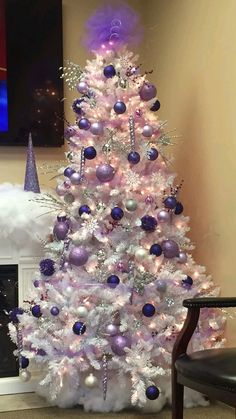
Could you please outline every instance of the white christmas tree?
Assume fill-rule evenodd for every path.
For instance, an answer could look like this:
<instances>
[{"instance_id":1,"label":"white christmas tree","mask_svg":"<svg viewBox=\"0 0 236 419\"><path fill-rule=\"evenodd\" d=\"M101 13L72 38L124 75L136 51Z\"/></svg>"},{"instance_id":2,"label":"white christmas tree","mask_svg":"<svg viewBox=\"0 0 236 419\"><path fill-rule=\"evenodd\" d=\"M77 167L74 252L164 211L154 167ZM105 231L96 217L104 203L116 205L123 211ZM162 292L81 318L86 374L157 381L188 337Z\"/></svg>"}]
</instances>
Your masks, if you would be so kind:
<instances>
[{"instance_id":1,"label":"white christmas tree","mask_svg":"<svg viewBox=\"0 0 236 419\"><path fill-rule=\"evenodd\" d=\"M73 102L77 122L66 129L66 138L69 144L68 167L63 168L56 190L59 197L39 196L38 202L58 211L52 237L45 245L46 255L34 280L35 291L23 309L16 308L11 314L10 334L13 340L18 343L18 354L22 379L29 379L27 368L29 361L34 360L42 366L43 376L39 384L39 391L58 406L84 405L85 409L105 411L122 409L130 404L142 407L149 400L157 400L156 411L170 398L170 377L171 353L176 336L181 329L186 315L182 302L186 297L218 295L219 290L205 274L205 269L195 263L191 255L192 245L186 234L189 230L187 217L183 215L183 207L179 196L181 185L174 184L175 175L170 171L164 149L172 141L156 114L161 104L156 98L157 88L147 80L147 74L142 74L137 57L126 47L139 40L138 16L125 5L120 8L104 7L89 19L87 26L87 46L96 54L83 70L77 65L69 63L63 75L71 87L82 95ZM219 347L223 344L223 321L221 313L213 309L203 311L199 327L192 340L191 349Z\"/></svg>"}]
</instances>

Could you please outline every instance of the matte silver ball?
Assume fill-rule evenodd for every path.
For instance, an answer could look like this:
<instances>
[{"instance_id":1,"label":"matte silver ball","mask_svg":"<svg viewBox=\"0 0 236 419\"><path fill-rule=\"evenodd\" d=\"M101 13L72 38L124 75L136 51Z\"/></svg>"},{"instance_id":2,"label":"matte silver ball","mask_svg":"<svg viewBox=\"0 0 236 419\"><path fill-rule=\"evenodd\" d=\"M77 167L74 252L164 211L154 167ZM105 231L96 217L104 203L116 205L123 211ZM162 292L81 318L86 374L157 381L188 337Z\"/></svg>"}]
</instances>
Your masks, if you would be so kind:
<instances>
[{"instance_id":1,"label":"matte silver ball","mask_svg":"<svg viewBox=\"0 0 236 419\"><path fill-rule=\"evenodd\" d=\"M105 333L110 336L114 336L118 334L119 332L119 327L117 325L113 324L109 324L106 326Z\"/></svg>"},{"instance_id":2,"label":"matte silver ball","mask_svg":"<svg viewBox=\"0 0 236 419\"><path fill-rule=\"evenodd\" d=\"M178 262L183 264L187 262L187 254L184 252L180 251L179 253Z\"/></svg>"},{"instance_id":3,"label":"matte silver ball","mask_svg":"<svg viewBox=\"0 0 236 419\"><path fill-rule=\"evenodd\" d=\"M160 210L158 214L157 213L157 218L160 223L169 222L170 222L171 218L171 216L169 212L164 210Z\"/></svg>"},{"instance_id":4,"label":"matte silver ball","mask_svg":"<svg viewBox=\"0 0 236 419\"><path fill-rule=\"evenodd\" d=\"M19 376L21 380L21 381L26 382L30 380L31 378L31 373L26 369L24 369L19 372Z\"/></svg>"},{"instance_id":5,"label":"matte silver ball","mask_svg":"<svg viewBox=\"0 0 236 419\"><path fill-rule=\"evenodd\" d=\"M86 94L87 93L89 88L86 82L84 81L80 81L77 86L77 90L82 94Z\"/></svg>"},{"instance_id":6,"label":"matte silver ball","mask_svg":"<svg viewBox=\"0 0 236 419\"><path fill-rule=\"evenodd\" d=\"M167 288L167 284L165 280L160 279L160 281L159 279L156 283L156 287L157 291L162 292L160 293L165 293Z\"/></svg>"},{"instance_id":7,"label":"matte silver ball","mask_svg":"<svg viewBox=\"0 0 236 419\"><path fill-rule=\"evenodd\" d=\"M133 199L129 199L125 202L125 206L128 211L132 211L131 212L136 210L138 205L137 202Z\"/></svg>"},{"instance_id":8,"label":"matte silver ball","mask_svg":"<svg viewBox=\"0 0 236 419\"><path fill-rule=\"evenodd\" d=\"M99 135L103 134L103 123L101 122L95 122L91 124L90 131L95 135Z\"/></svg>"},{"instance_id":9,"label":"matte silver ball","mask_svg":"<svg viewBox=\"0 0 236 419\"><path fill-rule=\"evenodd\" d=\"M70 178L71 183L74 185L79 185L81 181L81 175L77 172L76 172L72 174Z\"/></svg>"},{"instance_id":10,"label":"matte silver ball","mask_svg":"<svg viewBox=\"0 0 236 419\"><path fill-rule=\"evenodd\" d=\"M79 317L87 317L88 313L88 311L86 307L84 306L79 306L76 311Z\"/></svg>"},{"instance_id":11,"label":"matte silver ball","mask_svg":"<svg viewBox=\"0 0 236 419\"><path fill-rule=\"evenodd\" d=\"M91 373L85 378L84 383L88 388L93 388L97 386L98 382L97 378Z\"/></svg>"},{"instance_id":12,"label":"matte silver ball","mask_svg":"<svg viewBox=\"0 0 236 419\"><path fill-rule=\"evenodd\" d=\"M153 131L154 131L152 126L148 125L145 125L143 128L142 135L143 133L143 136L147 137L151 137L153 133Z\"/></svg>"}]
</instances>

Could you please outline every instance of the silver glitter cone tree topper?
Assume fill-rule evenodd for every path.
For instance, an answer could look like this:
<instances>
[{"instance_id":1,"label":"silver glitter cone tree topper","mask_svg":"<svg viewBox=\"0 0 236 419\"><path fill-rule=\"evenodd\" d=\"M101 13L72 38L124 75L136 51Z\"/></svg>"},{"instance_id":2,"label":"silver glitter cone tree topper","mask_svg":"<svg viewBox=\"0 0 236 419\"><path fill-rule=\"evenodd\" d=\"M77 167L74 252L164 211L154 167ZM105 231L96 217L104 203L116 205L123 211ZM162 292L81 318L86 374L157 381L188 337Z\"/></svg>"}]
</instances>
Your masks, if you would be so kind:
<instances>
[{"instance_id":1,"label":"silver glitter cone tree topper","mask_svg":"<svg viewBox=\"0 0 236 419\"><path fill-rule=\"evenodd\" d=\"M35 157L33 148L32 137L31 133L30 132L29 136L27 154L26 168L25 175L24 190L27 191L31 191L36 193L40 193L40 189L39 184L37 170L35 161Z\"/></svg>"}]
</instances>

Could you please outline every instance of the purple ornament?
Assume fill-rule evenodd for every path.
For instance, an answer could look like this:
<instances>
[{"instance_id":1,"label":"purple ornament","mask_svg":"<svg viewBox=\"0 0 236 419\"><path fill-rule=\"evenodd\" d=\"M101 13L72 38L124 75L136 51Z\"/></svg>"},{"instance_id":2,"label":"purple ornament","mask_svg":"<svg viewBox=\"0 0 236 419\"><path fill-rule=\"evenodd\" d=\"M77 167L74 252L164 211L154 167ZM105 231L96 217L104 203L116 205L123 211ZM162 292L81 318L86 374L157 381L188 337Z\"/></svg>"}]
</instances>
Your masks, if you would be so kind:
<instances>
[{"instance_id":1,"label":"purple ornament","mask_svg":"<svg viewBox=\"0 0 236 419\"><path fill-rule=\"evenodd\" d=\"M75 322L72 329L75 334L80 335L84 334L86 330L86 325L82 322L78 321L76 322Z\"/></svg>"},{"instance_id":2,"label":"purple ornament","mask_svg":"<svg viewBox=\"0 0 236 419\"><path fill-rule=\"evenodd\" d=\"M96 170L96 176L99 181L103 183L111 181L114 177L115 173L115 171L113 167L107 163L103 163L99 165Z\"/></svg>"},{"instance_id":3,"label":"purple ornament","mask_svg":"<svg viewBox=\"0 0 236 419\"><path fill-rule=\"evenodd\" d=\"M78 123L78 127L83 130L87 130L89 129L91 125L90 121L86 118L81 118Z\"/></svg>"},{"instance_id":4,"label":"purple ornament","mask_svg":"<svg viewBox=\"0 0 236 419\"><path fill-rule=\"evenodd\" d=\"M70 189L71 185L71 184L70 180L65 180L63 184L64 188L66 189Z\"/></svg>"},{"instance_id":5,"label":"purple ornament","mask_svg":"<svg viewBox=\"0 0 236 419\"><path fill-rule=\"evenodd\" d=\"M59 308L55 306L53 306L50 311L50 312L53 316L57 316L59 313Z\"/></svg>"},{"instance_id":6,"label":"purple ornament","mask_svg":"<svg viewBox=\"0 0 236 419\"><path fill-rule=\"evenodd\" d=\"M110 288L116 288L116 287L120 282L120 280L118 276L116 275L110 275L107 279L107 283Z\"/></svg>"},{"instance_id":7,"label":"purple ornament","mask_svg":"<svg viewBox=\"0 0 236 419\"><path fill-rule=\"evenodd\" d=\"M82 98L78 99L75 99L72 105L72 108L74 112L78 115L80 115L80 116L84 114L83 109L82 111L81 105L84 101L84 99Z\"/></svg>"},{"instance_id":8,"label":"purple ornament","mask_svg":"<svg viewBox=\"0 0 236 419\"><path fill-rule=\"evenodd\" d=\"M146 397L150 400L154 400L158 398L160 394L160 392L158 388L156 386L152 385L148 387L147 386L146 393Z\"/></svg>"},{"instance_id":9,"label":"purple ornament","mask_svg":"<svg viewBox=\"0 0 236 419\"><path fill-rule=\"evenodd\" d=\"M174 213L177 215L179 215L183 212L183 208L184 209L182 204L181 202L177 202L176 205Z\"/></svg>"},{"instance_id":10,"label":"purple ornament","mask_svg":"<svg viewBox=\"0 0 236 419\"><path fill-rule=\"evenodd\" d=\"M85 205L80 206L79 209L79 214L80 216L85 213L88 214L92 213L91 212L91 210L89 206L85 204Z\"/></svg>"},{"instance_id":11,"label":"purple ornament","mask_svg":"<svg viewBox=\"0 0 236 419\"><path fill-rule=\"evenodd\" d=\"M47 354L45 350L41 348L40 348L36 350L36 354L39 356L45 356Z\"/></svg>"},{"instance_id":12,"label":"purple ornament","mask_svg":"<svg viewBox=\"0 0 236 419\"><path fill-rule=\"evenodd\" d=\"M126 353L124 349L127 348L131 348L131 339L127 336L120 335L116 335L111 338L111 348L114 353L119 356L122 356L126 354Z\"/></svg>"},{"instance_id":13,"label":"purple ornament","mask_svg":"<svg viewBox=\"0 0 236 419\"><path fill-rule=\"evenodd\" d=\"M20 368L24 369L28 367L29 365L29 359L23 356L20 356L19 358L19 362Z\"/></svg>"},{"instance_id":14,"label":"purple ornament","mask_svg":"<svg viewBox=\"0 0 236 419\"><path fill-rule=\"evenodd\" d=\"M171 240L164 240L161 245L162 247L163 253L166 258L171 258L178 257L179 253L179 247L178 245L175 241Z\"/></svg>"},{"instance_id":15,"label":"purple ornament","mask_svg":"<svg viewBox=\"0 0 236 419\"><path fill-rule=\"evenodd\" d=\"M91 134L98 135L102 135L103 133L103 123L101 122L95 122L91 124L90 131L93 133Z\"/></svg>"},{"instance_id":16,"label":"purple ornament","mask_svg":"<svg viewBox=\"0 0 236 419\"><path fill-rule=\"evenodd\" d=\"M24 191L31 191L35 193L40 193L40 190L38 178L37 169L35 161L35 157L33 148L32 137L30 132L28 142L27 157L26 168L24 186Z\"/></svg>"},{"instance_id":17,"label":"purple ornament","mask_svg":"<svg viewBox=\"0 0 236 419\"><path fill-rule=\"evenodd\" d=\"M159 101L157 99L153 104L150 109L151 111L155 112L159 110L161 105Z\"/></svg>"},{"instance_id":18,"label":"purple ornament","mask_svg":"<svg viewBox=\"0 0 236 419\"><path fill-rule=\"evenodd\" d=\"M145 137L151 137L153 133L153 127L149 125L145 125L143 128L142 135Z\"/></svg>"},{"instance_id":19,"label":"purple ornament","mask_svg":"<svg viewBox=\"0 0 236 419\"><path fill-rule=\"evenodd\" d=\"M69 140L72 136L74 136L76 132L75 129L71 126L69 126L65 129L64 134L65 139Z\"/></svg>"},{"instance_id":20,"label":"purple ornament","mask_svg":"<svg viewBox=\"0 0 236 419\"><path fill-rule=\"evenodd\" d=\"M40 285L40 281L39 280L35 280L33 283L35 288L38 288Z\"/></svg>"},{"instance_id":21,"label":"purple ornament","mask_svg":"<svg viewBox=\"0 0 236 419\"><path fill-rule=\"evenodd\" d=\"M177 201L175 197L174 196L170 196L168 197L164 200L164 204L166 208L170 209L174 209L176 207Z\"/></svg>"},{"instance_id":22,"label":"purple ornament","mask_svg":"<svg viewBox=\"0 0 236 419\"><path fill-rule=\"evenodd\" d=\"M19 323L18 315L20 315L24 313L23 309L19 307L16 307L12 309L9 314L10 321L11 321L16 324Z\"/></svg>"},{"instance_id":23,"label":"purple ornament","mask_svg":"<svg viewBox=\"0 0 236 419\"><path fill-rule=\"evenodd\" d=\"M146 215L141 218L141 228L146 231L149 232L154 232L157 226L157 221L154 217L147 215Z\"/></svg>"},{"instance_id":24,"label":"purple ornament","mask_svg":"<svg viewBox=\"0 0 236 419\"><path fill-rule=\"evenodd\" d=\"M193 285L193 280L190 276L186 275L188 276L186 278L182 280L182 283L184 287L189 288Z\"/></svg>"},{"instance_id":25,"label":"purple ornament","mask_svg":"<svg viewBox=\"0 0 236 419\"><path fill-rule=\"evenodd\" d=\"M69 254L69 262L76 266L80 266L84 265L87 261L89 256L87 250L83 247L78 247L76 246L72 248Z\"/></svg>"},{"instance_id":26,"label":"purple ornament","mask_svg":"<svg viewBox=\"0 0 236 419\"><path fill-rule=\"evenodd\" d=\"M116 75L116 71L113 65L109 65L105 67L103 71L104 76L107 78L111 78L115 76Z\"/></svg>"},{"instance_id":27,"label":"purple ornament","mask_svg":"<svg viewBox=\"0 0 236 419\"><path fill-rule=\"evenodd\" d=\"M65 261L62 266L63 273L64 272L68 271L66 270L70 268L70 264L66 261Z\"/></svg>"},{"instance_id":28,"label":"purple ornament","mask_svg":"<svg viewBox=\"0 0 236 419\"><path fill-rule=\"evenodd\" d=\"M148 205L152 204L154 202L154 198L150 195L148 195L145 199L145 203Z\"/></svg>"},{"instance_id":29,"label":"purple ornament","mask_svg":"<svg viewBox=\"0 0 236 419\"><path fill-rule=\"evenodd\" d=\"M170 222L171 218L171 216L169 212L164 210L160 210L157 215L157 218L160 223L165 223L166 221L166 223Z\"/></svg>"},{"instance_id":30,"label":"purple ornament","mask_svg":"<svg viewBox=\"0 0 236 419\"><path fill-rule=\"evenodd\" d=\"M179 253L178 260L179 263L183 263L183 264L187 262L187 256L185 252L180 251Z\"/></svg>"},{"instance_id":31,"label":"purple ornament","mask_svg":"<svg viewBox=\"0 0 236 419\"><path fill-rule=\"evenodd\" d=\"M68 224L65 222L57 222L54 227L53 232L55 236L58 240L64 240L66 237L69 230Z\"/></svg>"},{"instance_id":32,"label":"purple ornament","mask_svg":"<svg viewBox=\"0 0 236 419\"><path fill-rule=\"evenodd\" d=\"M140 160L140 155L139 153L135 151L131 151L128 155L127 157L129 162L133 164L138 164Z\"/></svg>"},{"instance_id":33,"label":"purple ornament","mask_svg":"<svg viewBox=\"0 0 236 419\"><path fill-rule=\"evenodd\" d=\"M36 305L32 307L31 312L32 310L32 315L37 318L38 318L42 315L40 305Z\"/></svg>"},{"instance_id":34,"label":"purple ornament","mask_svg":"<svg viewBox=\"0 0 236 419\"><path fill-rule=\"evenodd\" d=\"M89 146L85 148L84 151L84 157L89 160L91 160L95 158L97 154L96 150L93 146Z\"/></svg>"},{"instance_id":35,"label":"purple ornament","mask_svg":"<svg viewBox=\"0 0 236 419\"><path fill-rule=\"evenodd\" d=\"M86 82L84 81L80 81L77 86L77 90L80 92L78 93L85 94L87 93L89 88Z\"/></svg>"},{"instance_id":36,"label":"purple ornament","mask_svg":"<svg viewBox=\"0 0 236 419\"><path fill-rule=\"evenodd\" d=\"M156 96L157 92L156 88L153 84L149 83L144 83L139 92L140 98L144 101L148 101L152 99Z\"/></svg>"},{"instance_id":37,"label":"purple ornament","mask_svg":"<svg viewBox=\"0 0 236 419\"><path fill-rule=\"evenodd\" d=\"M159 279L156 283L156 287L157 291L161 293L165 293L167 288L167 284L165 280L160 279L160 281Z\"/></svg>"},{"instance_id":38,"label":"purple ornament","mask_svg":"<svg viewBox=\"0 0 236 419\"><path fill-rule=\"evenodd\" d=\"M40 261L39 265L40 267L40 271L43 275L48 276L52 276L55 271L55 266L54 268L55 262L53 260L48 258L49 259L44 259Z\"/></svg>"},{"instance_id":39,"label":"purple ornament","mask_svg":"<svg viewBox=\"0 0 236 419\"><path fill-rule=\"evenodd\" d=\"M119 332L119 327L117 325L113 324L109 324L106 326L105 333L110 336L114 336L118 334Z\"/></svg>"},{"instance_id":40,"label":"purple ornament","mask_svg":"<svg viewBox=\"0 0 236 419\"><path fill-rule=\"evenodd\" d=\"M64 176L70 178L73 173L75 173L75 170L73 168L69 167L67 167L64 171Z\"/></svg>"},{"instance_id":41,"label":"purple ornament","mask_svg":"<svg viewBox=\"0 0 236 419\"><path fill-rule=\"evenodd\" d=\"M71 184L75 185L79 185L81 181L81 177L80 173L76 172L72 174L70 178Z\"/></svg>"},{"instance_id":42,"label":"purple ornament","mask_svg":"<svg viewBox=\"0 0 236 419\"><path fill-rule=\"evenodd\" d=\"M151 147L151 149L147 151L147 156L149 160L154 161L157 159L159 154L157 149L153 147Z\"/></svg>"},{"instance_id":43,"label":"purple ornament","mask_svg":"<svg viewBox=\"0 0 236 419\"><path fill-rule=\"evenodd\" d=\"M122 219L124 215L124 211L120 208L118 207L114 207L111 212L111 216L113 219L117 221Z\"/></svg>"},{"instance_id":44,"label":"purple ornament","mask_svg":"<svg viewBox=\"0 0 236 419\"><path fill-rule=\"evenodd\" d=\"M116 114L122 114L126 111L126 107L125 103L121 101L118 101L115 103L113 108Z\"/></svg>"}]
</instances>

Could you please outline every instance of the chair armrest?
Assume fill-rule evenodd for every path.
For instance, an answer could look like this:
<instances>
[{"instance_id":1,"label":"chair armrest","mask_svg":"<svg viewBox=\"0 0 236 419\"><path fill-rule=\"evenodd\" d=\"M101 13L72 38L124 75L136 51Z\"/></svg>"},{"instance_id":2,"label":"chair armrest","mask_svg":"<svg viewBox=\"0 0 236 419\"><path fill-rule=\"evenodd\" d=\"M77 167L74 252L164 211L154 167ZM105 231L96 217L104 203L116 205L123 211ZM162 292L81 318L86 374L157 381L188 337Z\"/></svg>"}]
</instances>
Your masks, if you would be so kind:
<instances>
[{"instance_id":1,"label":"chair armrest","mask_svg":"<svg viewBox=\"0 0 236 419\"><path fill-rule=\"evenodd\" d=\"M206 297L202 298L197 298L187 299L183 301L183 306L189 309L190 308L194 309L195 308L202 308L206 307L209 308L217 308L232 307L236 307L236 298L234 297L215 297L217 298L211 297Z\"/></svg>"}]
</instances>

